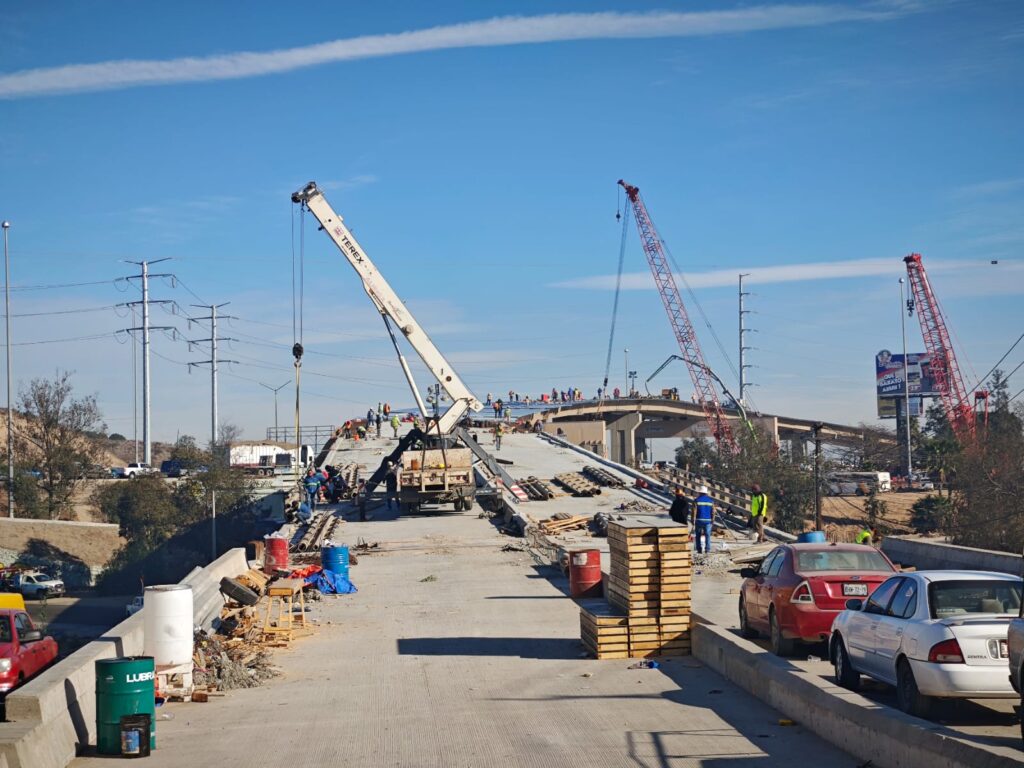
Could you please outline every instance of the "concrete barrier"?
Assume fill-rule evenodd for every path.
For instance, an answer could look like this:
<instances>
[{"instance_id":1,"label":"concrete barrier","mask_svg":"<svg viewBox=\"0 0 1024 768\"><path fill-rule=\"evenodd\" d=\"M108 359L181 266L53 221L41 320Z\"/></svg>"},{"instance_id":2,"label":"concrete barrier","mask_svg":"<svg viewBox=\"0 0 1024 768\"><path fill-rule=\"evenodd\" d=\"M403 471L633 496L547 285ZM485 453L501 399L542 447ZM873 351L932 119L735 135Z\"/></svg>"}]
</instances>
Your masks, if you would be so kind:
<instances>
[{"instance_id":1,"label":"concrete barrier","mask_svg":"<svg viewBox=\"0 0 1024 768\"><path fill-rule=\"evenodd\" d=\"M0 724L0 768L64 768L88 745L95 743L95 662L105 658L141 654L143 649L143 615L140 611L41 674L6 698L6 715L9 722ZM193 588L193 615L195 624L208 629L218 618L223 599L219 592L219 581L225 576L237 576L248 568L244 549L231 549L204 569L195 569L180 582Z\"/></svg>"},{"instance_id":2,"label":"concrete barrier","mask_svg":"<svg viewBox=\"0 0 1024 768\"><path fill-rule=\"evenodd\" d=\"M1017 554L960 546L934 540L911 537L890 536L883 539L881 549L893 562L913 566L919 570L931 569L946 570L958 569L965 570L982 570L1021 575L1022 571L1022 556Z\"/></svg>"},{"instance_id":3,"label":"concrete barrier","mask_svg":"<svg viewBox=\"0 0 1024 768\"><path fill-rule=\"evenodd\" d=\"M914 718L841 688L817 674L800 670L786 661L714 624L698 623L693 628L693 655L704 664L830 743L879 768L1022 768L1022 760L998 754L962 740L958 734L939 725Z\"/></svg>"}]
</instances>

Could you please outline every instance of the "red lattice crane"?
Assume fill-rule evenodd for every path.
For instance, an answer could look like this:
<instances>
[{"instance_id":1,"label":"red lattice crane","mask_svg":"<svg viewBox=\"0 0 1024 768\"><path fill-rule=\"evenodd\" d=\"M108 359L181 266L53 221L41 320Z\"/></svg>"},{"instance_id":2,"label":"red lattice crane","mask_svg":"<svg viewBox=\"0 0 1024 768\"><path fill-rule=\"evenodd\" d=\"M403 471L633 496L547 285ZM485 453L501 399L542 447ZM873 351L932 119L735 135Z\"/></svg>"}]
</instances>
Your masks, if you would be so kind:
<instances>
[{"instance_id":1,"label":"red lattice crane","mask_svg":"<svg viewBox=\"0 0 1024 768\"><path fill-rule=\"evenodd\" d=\"M707 422L720 450L725 449L732 453L738 453L738 447L726 418L709 368L706 364L697 338L664 251L661 240L644 204L638 188L619 180L618 184L623 187L632 206L642 246L681 352L682 358L688 369Z\"/></svg>"},{"instance_id":2,"label":"red lattice crane","mask_svg":"<svg viewBox=\"0 0 1024 768\"><path fill-rule=\"evenodd\" d=\"M920 254L912 253L904 258L926 349L930 357L930 364L935 385L940 394L944 410L955 435L962 442L974 436L976 423L974 405L969 401L967 391L938 301L930 285Z\"/></svg>"}]
</instances>

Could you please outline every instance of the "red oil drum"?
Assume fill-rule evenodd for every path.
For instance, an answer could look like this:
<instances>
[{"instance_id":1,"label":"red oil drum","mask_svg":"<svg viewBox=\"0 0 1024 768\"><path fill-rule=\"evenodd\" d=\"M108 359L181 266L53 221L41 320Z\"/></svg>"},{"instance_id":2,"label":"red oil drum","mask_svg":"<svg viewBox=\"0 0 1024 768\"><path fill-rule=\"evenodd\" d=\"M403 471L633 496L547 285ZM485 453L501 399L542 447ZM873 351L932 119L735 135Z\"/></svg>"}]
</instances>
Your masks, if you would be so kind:
<instances>
[{"instance_id":1,"label":"red oil drum","mask_svg":"<svg viewBox=\"0 0 1024 768\"><path fill-rule=\"evenodd\" d=\"M599 597L603 595L600 550L596 549L581 549L569 551L569 568L570 596L574 598L593 597Z\"/></svg>"},{"instance_id":2,"label":"red oil drum","mask_svg":"<svg viewBox=\"0 0 1024 768\"><path fill-rule=\"evenodd\" d=\"M266 537L265 542L264 566L263 569L265 573L271 574L280 569L288 569L289 565L288 540L280 537Z\"/></svg>"}]
</instances>

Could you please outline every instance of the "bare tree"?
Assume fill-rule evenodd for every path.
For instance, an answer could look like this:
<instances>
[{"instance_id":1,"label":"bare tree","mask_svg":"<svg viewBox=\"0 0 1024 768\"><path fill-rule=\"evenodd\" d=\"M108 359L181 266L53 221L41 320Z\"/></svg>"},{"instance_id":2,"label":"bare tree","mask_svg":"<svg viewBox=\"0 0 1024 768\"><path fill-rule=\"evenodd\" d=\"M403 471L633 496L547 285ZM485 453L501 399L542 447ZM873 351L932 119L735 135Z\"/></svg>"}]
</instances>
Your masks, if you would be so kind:
<instances>
[{"instance_id":1,"label":"bare tree","mask_svg":"<svg viewBox=\"0 0 1024 768\"><path fill-rule=\"evenodd\" d=\"M58 372L54 379L33 379L28 386L20 391L18 401L23 420L16 430L15 440L23 461L34 460L41 474L40 484L45 496L45 508L50 519L58 519L62 510L68 507L76 487L88 468L99 460L100 447L85 433L105 428L94 396L74 398L70 372Z\"/></svg>"}]
</instances>

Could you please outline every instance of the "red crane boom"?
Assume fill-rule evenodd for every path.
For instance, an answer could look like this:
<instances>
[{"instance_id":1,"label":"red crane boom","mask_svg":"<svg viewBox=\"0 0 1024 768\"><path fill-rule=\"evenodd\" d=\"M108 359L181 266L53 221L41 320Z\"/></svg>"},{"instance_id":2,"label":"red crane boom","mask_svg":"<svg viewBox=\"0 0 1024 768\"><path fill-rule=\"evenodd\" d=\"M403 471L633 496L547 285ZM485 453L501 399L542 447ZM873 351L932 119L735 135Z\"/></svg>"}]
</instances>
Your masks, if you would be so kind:
<instances>
[{"instance_id":1,"label":"red crane boom","mask_svg":"<svg viewBox=\"0 0 1024 768\"><path fill-rule=\"evenodd\" d=\"M698 340L684 305L673 274L669 266L660 238L637 188L619 179L618 184L623 187L632 206L642 246L685 363L688 369L707 422L720 450L724 447L734 454L739 450L729 424L726 419L709 369L705 362Z\"/></svg>"},{"instance_id":2,"label":"red crane boom","mask_svg":"<svg viewBox=\"0 0 1024 768\"><path fill-rule=\"evenodd\" d=\"M907 268L910 287L915 301L925 346L931 360L930 364L935 385L940 394L946 415L955 434L961 442L975 435L975 415L973 406L968 400L967 391L938 301L931 287L920 254L913 253L903 258Z\"/></svg>"}]
</instances>

